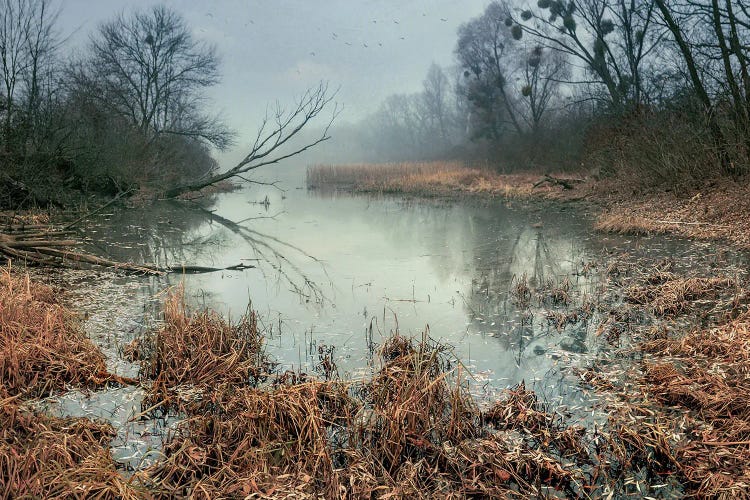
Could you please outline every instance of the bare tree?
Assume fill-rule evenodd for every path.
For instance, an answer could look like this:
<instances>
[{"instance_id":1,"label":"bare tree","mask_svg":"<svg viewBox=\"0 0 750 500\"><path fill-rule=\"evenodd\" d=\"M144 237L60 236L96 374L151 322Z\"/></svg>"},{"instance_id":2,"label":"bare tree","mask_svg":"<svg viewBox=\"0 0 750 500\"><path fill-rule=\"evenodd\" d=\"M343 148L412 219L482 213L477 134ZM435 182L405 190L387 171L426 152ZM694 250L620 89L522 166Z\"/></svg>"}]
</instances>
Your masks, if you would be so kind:
<instances>
[{"instance_id":1,"label":"bare tree","mask_svg":"<svg viewBox=\"0 0 750 500\"><path fill-rule=\"evenodd\" d=\"M521 114L534 136L539 132L544 117L547 113L553 100L557 97L561 80L567 78L569 68L564 55L539 46L537 46L525 53L526 57L521 61L522 69L522 80L523 84L521 91L525 112Z\"/></svg>"},{"instance_id":2,"label":"bare tree","mask_svg":"<svg viewBox=\"0 0 750 500\"><path fill-rule=\"evenodd\" d=\"M580 2L559 0L539 0L535 9L529 8L520 12L520 19L509 17L506 22L512 26L514 38L519 39L525 34L533 38L540 46L561 52L584 63L585 67L606 90L607 101L615 111L623 111L627 106L640 106L643 96L643 79L641 74L646 58L655 51L663 35L663 30L654 29L654 0L584 0ZM590 79L584 78L583 83L591 83Z\"/></svg>"},{"instance_id":3,"label":"bare tree","mask_svg":"<svg viewBox=\"0 0 750 500\"><path fill-rule=\"evenodd\" d=\"M451 92L449 81L442 69L437 64L432 63L428 70L427 76L423 82L422 100L431 126L431 128L436 128L444 148L450 144L449 129L451 120L448 99Z\"/></svg>"},{"instance_id":4,"label":"bare tree","mask_svg":"<svg viewBox=\"0 0 750 500\"><path fill-rule=\"evenodd\" d=\"M258 131L249 152L238 164L225 172L213 175L167 190L163 195L167 198L173 198L189 192L196 191L218 182L232 178L239 178L247 182L253 182L242 175L261 167L277 163L300 154L329 139L329 129L341 109L334 105L329 120L318 137L302 144L295 144L294 140L299 136L300 132L325 110L335 97L336 92L329 91L328 83L321 83L316 87L308 90L296 103L292 109L288 110L277 104L272 114L267 114Z\"/></svg>"},{"instance_id":5,"label":"bare tree","mask_svg":"<svg viewBox=\"0 0 750 500\"><path fill-rule=\"evenodd\" d=\"M523 133L522 125L509 86L514 63L515 53L512 31L506 22L510 15L510 7L504 2L495 1L489 4L482 15L466 23L459 28L457 45L455 51L459 63L465 71L464 75L469 80L466 86L469 101L474 105L478 120L477 135L497 140L502 134L505 124L509 122L518 135Z\"/></svg>"},{"instance_id":6,"label":"bare tree","mask_svg":"<svg viewBox=\"0 0 750 500\"><path fill-rule=\"evenodd\" d=\"M101 25L91 40L90 47L92 55L87 67L87 75L97 90L97 95L102 105L112 108L140 128L144 136L154 140L163 134L176 134L205 141L220 149L229 147L233 136L220 121L202 112L205 89L219 82L218 57L213 47L196 40L180 15L164 6L157 6L145 12L137 12L129 16L121 15Z\"/></svg>"},{"instance_id":7,"label":"bare tree","mask_svg":"<svg viewBox=\"0 0 750 500\"><path fill-rule=\"evenodd\" d=\"M24 145L34 119L38 117L41 92L41 83L56 47L56 40L52 29L58 14L50 6L48 0L1 0L0 5L0 75L3 85L4 100L3 135L5 151L10 153L17 144Z\"/></svg>"}]
</instances>

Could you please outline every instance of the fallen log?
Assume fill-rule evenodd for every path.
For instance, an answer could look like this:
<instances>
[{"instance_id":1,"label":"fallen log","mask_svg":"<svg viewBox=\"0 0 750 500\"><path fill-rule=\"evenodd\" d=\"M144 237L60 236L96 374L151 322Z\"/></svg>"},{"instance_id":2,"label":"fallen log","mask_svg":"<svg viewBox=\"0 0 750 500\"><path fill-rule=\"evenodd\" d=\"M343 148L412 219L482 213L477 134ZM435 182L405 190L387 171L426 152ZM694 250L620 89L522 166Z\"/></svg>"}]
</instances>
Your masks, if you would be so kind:
<instances>
[{"instance_id":1,"label":"fallen log","mask_svg":"<svg viewBox=\"0 0 750 500\"><path fill-rule=\"evenodd\" d=\"M545 174L542 179L533 184L533 189L545 183L549 183L555 185L559 185L563 187L563 189L570 190L575 188L574 184L579 183L585 182L585 179L571 178L562 178L554 177L548 174Z\"/></svg>"},{"instance_id":2,"label":"fallen log","mask_svg":"<svg viewBox=\"0 0 750 500\"><path fill-rule=\"evenodd\" d=\"M227 270L241 270L254 268L255 266L242 263L225 267L215 267L183 264L167 266L159 266L151 264L136 264L124 262L119 262L71 249L81 243L75 239L62 239L72 233L67 226L61 229L37 224L25 226L10 226L3 228L4 232L0 232L0 254L8 261L17 260L38 265L57 267L79 267L83 265L96 266L140 274L151 275L161 275L170 273L193 274L215 272Z\"/></svg>"}]
</instances>

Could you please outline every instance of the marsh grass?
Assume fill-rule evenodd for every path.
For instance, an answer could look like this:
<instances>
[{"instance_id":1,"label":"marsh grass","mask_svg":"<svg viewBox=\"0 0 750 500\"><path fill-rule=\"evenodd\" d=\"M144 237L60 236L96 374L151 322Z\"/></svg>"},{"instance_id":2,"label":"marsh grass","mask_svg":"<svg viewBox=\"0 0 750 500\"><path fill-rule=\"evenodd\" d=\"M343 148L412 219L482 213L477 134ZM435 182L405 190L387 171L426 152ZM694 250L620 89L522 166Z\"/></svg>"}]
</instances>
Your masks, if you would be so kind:
<instances>
[{"instance_id":1,"label":"marsh grass","mask_svg":"<svg viewBox=\"0 0 750 500\"><path fill-rule=\"evenodd\" d=\"M0 390L0 498L43 498L47 499L68 498L104 498L129 500L146 497L120 475L110 454L109 443L116 433L110 425L83 418L56 418L21 410L15 399Z\"/></svg>"},{"instance_id":2,"label":"marsh grass","mask_svg":"<svg viewBox=\"0 0 750 500\"><path fill-rule=\"evenodd\" d=\"M224 320L216 311L206 310L191 313L185 304L184 289L182 285L167 294L163 311L163 322L155 334L137 338L124 348L124 354L133 360L140 361L140 375L153 383L145 403L166 411L180 408L184 398L200 397L201 393L221 384L240 385L255 385L266 378L272 367L265 353L263 333L259 329L256 313L250 309L235 322Z\"/></svg>"},{"instance_id":3,"label":"marsh grass","mask_svg":"<svg viewBox=\"0 0 750 500\"><path fill-rule=\"evenodd\" d=\"M520 198L553 196L561 191L558 186L540 186L534 189L533 184L539 180L541 173L535 172L512 174L500 174L486 167L467 165L461 162L441 161L375 164L329 165L315 165L307 168L307 184L309 188L318 189L329 188L378 193L402 193L423 196L436 196L456 194L482 194L507 198Z\"/></svg>"},{"instance_id":4,"label":"marsh grass","mask_svg":"<svg viewBox=\"0 0 750 500\"><path fill-rule=\"evenodd\" d=\"M734 279L723 277L679 277L661 270L655 270L646 280L645 284L634 285L628 288L625 293L626 300L632 303L647 305L656 315L677 314L689 308L693 302L699 299L713 295L720 291L735 288L736 284Z\"/></svg>"},{"instance_id":5,"label":"marsh grass","mask_svg":"<svg viewBox=\"0 0 750 500\"><path fill-rule=\"evenodd\" d=\"M221 350L206 343L222 343L233 337L231 324L209 313L188 311L178 293L167 299L165 325L153 333L152 345L170 346L176 342L186 342L184 348L164 349L170 357L152 355L145 358L143 373L162 380L161 385L153 384L148 401L160 400L165 394L161 386L201 387L197 397L179 399L179 408L184 418L164 448L164 460L136 474L135 481L159 497L214 498L218 496L246 496L352 498L389 496L423 498L477 496L481 497L546 496L552 494L573 497L604 487L601 478L610 473L606 462L600 462L591 445L592 431L566 424L563 418L522 384L505 392L489 409L482 411L468 389L469 374L447 347L433 340L426 330L420 339L408 338L395 333L377 348L373 377L359 381L341 381L332 368L323 381L301 373L268 373L266 383L249 384L246 366L239 364L209 379L201 366L217 366L213 359L241 359L243 351L254 353L246 358L268 368L267 360L260 355L261 338L252 337L251 343L231 342ZM198 347L212 353L209 362L195 356ZM205 332L206 327L226 333L221 336ZM321 362L329 358L322 351Z\"/></svg>"},{"instance_id":6,"label":"marsh grass","mask_svg":"<svg viewBox=\"0 0 750 500\"><path fill-rule=\"evenodd\" d=\"M82 418L56 418L31 411L22 404L27 400L63 392L70 388L97 388L109 383L134 383L107 372L102 354L82 330L77 317L60 302L58 290L31 281L28 275L20 275L7 266L0 271L0 498L142 498L134 488L120 475L110 454L109 443L115 434L111 425Z\"/></svg>"},{"instance_id":7,"label":"marsh grass","mask_svg":"<svg viewBox=\"0 0 750 500\"><path fill-rule=\"evenodd\" d=\"M59 302L59 292L48 286L32 282L27 275L18 275L10 267L0 268L0 384L10 395L24 398L41 397L66 390L69 386L95 388L110 383L129 383L133 382L109 373L106 368L103 355L81 328L77 316Z\"/></svg>"}]
</instances>

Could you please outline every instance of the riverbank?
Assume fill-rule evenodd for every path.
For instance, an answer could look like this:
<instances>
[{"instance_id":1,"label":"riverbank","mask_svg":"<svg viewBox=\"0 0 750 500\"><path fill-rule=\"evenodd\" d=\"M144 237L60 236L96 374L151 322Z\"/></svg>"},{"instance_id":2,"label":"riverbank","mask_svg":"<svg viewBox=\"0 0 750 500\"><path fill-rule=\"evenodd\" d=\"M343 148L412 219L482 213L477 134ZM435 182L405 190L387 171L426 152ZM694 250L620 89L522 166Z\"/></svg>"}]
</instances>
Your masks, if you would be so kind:
<instances>
[{"instance_id":1,"label":"riverbank","mask_svg":"<svg viewBox=\"0 0 750 500\"><path fill-rule=\"evenodd\" d=\"M750 416L745 403L750 394L745 378L750 346L747 275L721 255L713 256L714 269L680 261L641 262L625 254L589 263L574 272L598 276L601 292L576 298L565 278L556 283L517 280L511 292L514 306L529 313L541 305L549 314L529 321L550 323L558 336L595 322L597 348L583 365L562 366L568 383L592 390L593 407L584 409L594 420L577 420L573 409L552 405L525 384L508 388L494 400L480 405L468 389L472 376L428 331L414 339L395 334L373 347L373 374L359 381L339 377L333 346L318 345L315 372L277 371L265 348L265 333L254 311L231 323L208 309L191 310L179 289L168 297L157 324L119 352L140 365L140 386L145 396L136 420L156 421L171 413L182 419L160 452L165 456L126 479L107 447L114 434L108 424L85 419L59 419L30 411L21 404L32 396L119 382L103 378L102 354L78 330L76 316L59 304L57 292L8 270L3 289L15 304L13 317L0 316L1 332L20 331L41 339L51 331L34 329L40 319L58 310L66 322L54 332L75 342L43 342L53 355L34 358L53 360L81 360L90 371L43 368L23 384L12 382L21 372L4 370L0 386L45 389L2 395L3 410L11 416L4 428L11 439L0 444L9 491L47 497L81 491L101 493L104 498L142 498L191 495L202 499L219 495L340 498L389 495L399 497L467 496L598 497L609 495L732 497L747 494ZM21 459L36 464L20 477ZM63 373L64 384L50 377ZM20 313L34 315L19 321Z\"/></svg>"},{"instance_id":2,"label":"riverbank","mask_svg":"<svg viewBox=\"0 0 750 500\"><path fill-rule=\"evenodd\" d=\"M310 167L307 174L308 187L312 189L335 189L366 193L384 193L423 197L450 197L483 196L505 198L511 200L548 200L560 202L585 202L593 207L596 216L595 229L626 234L668 234L704 240L721 240L743 249L750 249L750 182L721 179L711 182L700 188L686 189L680 192L660 190L645 191L632 189L628 184L611 179L598 179L584 175L554 174L547 181L542 173L500 174L485 168L467 167L458 162L417 162L382 165L374 164L350 165L321 165Z\"/></svg>"}]
</instances>

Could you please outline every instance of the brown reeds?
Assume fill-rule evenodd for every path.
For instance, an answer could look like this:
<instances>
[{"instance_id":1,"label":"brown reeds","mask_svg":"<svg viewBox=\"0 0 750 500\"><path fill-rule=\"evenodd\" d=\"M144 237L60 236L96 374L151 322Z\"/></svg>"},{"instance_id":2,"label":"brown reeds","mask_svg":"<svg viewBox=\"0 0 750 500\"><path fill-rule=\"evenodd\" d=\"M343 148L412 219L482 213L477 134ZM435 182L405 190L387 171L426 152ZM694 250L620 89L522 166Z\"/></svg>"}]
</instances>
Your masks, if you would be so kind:
<instances>
[{"instance_id":1,"label":"brown reeds","mask_svg":"<svg viewBox=\"0 0 750 500\"><path fill-rule=\"evenodd\" d=\"M674 314L684 311L694 301L712 295L719 291L734 287L736 283L733 279L724 277L695 277L683 278L658 269L646 278L646 283L634 285L627 289L625 295L626 300L632 303L646 305L657 315Z\"/></svg>"},{"instance_id":2,"label":"brown reeds","mask_svg":"<svg viewBox=\"0 0 750 500\"><path fill-rule=\"evenodd\" d=\"M595 227L604 231L628 234L653 234L668 233L698 239L724 240L742 248L750 248L750 185L745 182L736 182L726 179L696 189L686 195L680 195L674 192L642 192L634 197L632 192L622 188L620 193L613 193L618 187L603 184L595 190L600 198L606 201L607 211L600 214Z\"/></svg>"},{"instance_id":3,"label":"brown reeds","mask_svg":"<svg viewBox=\"0 0 750 500\"><path fill-rule=\"evenodd\" d=\"M154 335L136 339L125 348L125 356L141 360L141 375L154 382L146 404L162 406L164 410L182 404L184 398L199 397L206 389L223 384L253 384L265 379L271 367L264 351L264 336L259 330L255 312L250 310L235 323L224 320L217 312L205 310L192 314L185 307L184 290L181 285L177 290L168 293L164 307L162 327Z\"/></svg>"},{"instance_id":4,"label":"brown reeds","mask_svg":"<svg viewBox=\"0 0 750 500\"><path fill-rule=\"evenodd\" d=\"M107 372L103 355L82 330L75 315L59 302L57 291L47 286L31 282L28 275L20 276L13 273L10 267L0 268L0 384L10 395L28 398L45 396L65 389L70 386L81 387L99 387L109 382L124 383L128 381Z\"/></svg>"},{"instance_id":5,"label":"brown reeds","mask_svg":"<svg viewBox=\"0 0 750 500\"><path fill-rule=\"evenodd\" d=\"M466 388L462 366L450 358L446 349L425 334L419 342L396 334L378 350L378 368L372 379L363 382L317 381L286 373L270 379L268 384L253 387L246 379L246 367L209 380L199 370L192 379L192 362L201 360L189 348L171 350L169 376L164 376L164 356L146 358L144 372L162 380L164 385L203 382L211 387L199 397L180 403L186 417L163 450L165 459L136 475L137 481L157 496L205 498L244 496L310 498L435 497L466 497L544 496L549 489L574 497L588 478L568 462L588 460L581 428L566 428L560 418L546 412L533 394L522 386L513 389L486 414L481 412ZM189 313L180 302L169 305L167 315L174 315L155 335L154 344L174 345L176 336L194 340L190 347L216 351L204 342L224 342L224 336L208 335L204 330L211 327L231 336L231 326L211 313ZM228 344L221 357L232 359L245 349L242 343ZM155 385L152 390L162 397L161 388Z\"/></svg>"},{"instance_id":6,"label":"brown reeds","mask_svg":"<svg viewBox=\"0 0 750 500\"><path fill-rule=\"evenodd\" d=\"M20 409L14 398L10 396L0 387L0 499L25 498L43 498L47 499L68 498L132 499L149 497L143 491L139 491L118 473L107 446L115 433L109 424L96 422L83 418L56 418L28 412Z\"/></svg>"},{"instance_id":7,"label":"brown reeds","mask_svg":"<svg viewBox=\"0 0 750 500\"><path fill-rule=\"evenodd\" d=\"M563 197L561 188L553 184L535 186L541 174L535 173L500 174L486 167L468 166L462 162L452 161L432 161L428 162L410 162L374 164L328 165L314 165L307 169L307 187L321 189L330 188L343 189L364 192L389 193L399 193L426 196L461 194L479 194L509 198L550 197ZM564 197L575 197L567 193Z\"/></svg>"}]
</instances>

